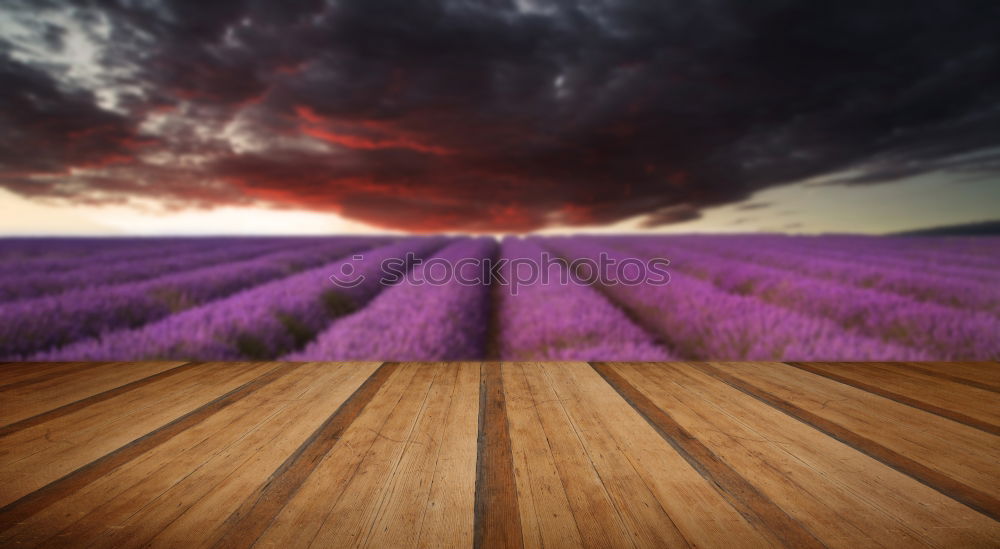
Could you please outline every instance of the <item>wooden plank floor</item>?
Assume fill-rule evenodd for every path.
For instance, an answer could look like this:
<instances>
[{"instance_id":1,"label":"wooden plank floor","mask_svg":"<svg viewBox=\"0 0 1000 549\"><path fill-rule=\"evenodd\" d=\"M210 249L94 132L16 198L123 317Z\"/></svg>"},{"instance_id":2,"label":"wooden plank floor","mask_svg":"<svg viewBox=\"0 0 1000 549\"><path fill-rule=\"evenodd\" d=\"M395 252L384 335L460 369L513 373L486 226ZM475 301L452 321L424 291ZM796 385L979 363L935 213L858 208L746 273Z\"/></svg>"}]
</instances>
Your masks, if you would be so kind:
<instances>
[{"instance_id":1,"label":"wooden plank floor","mask_svg":"<svg viewBox=\"0 0 1000 549\"><path fill-rule=\"evenodd\" d=\"M179 363L0 364L0 546L7 547L468 547L1000 547L1000 363Z\"/></svg>"}]
</instances>

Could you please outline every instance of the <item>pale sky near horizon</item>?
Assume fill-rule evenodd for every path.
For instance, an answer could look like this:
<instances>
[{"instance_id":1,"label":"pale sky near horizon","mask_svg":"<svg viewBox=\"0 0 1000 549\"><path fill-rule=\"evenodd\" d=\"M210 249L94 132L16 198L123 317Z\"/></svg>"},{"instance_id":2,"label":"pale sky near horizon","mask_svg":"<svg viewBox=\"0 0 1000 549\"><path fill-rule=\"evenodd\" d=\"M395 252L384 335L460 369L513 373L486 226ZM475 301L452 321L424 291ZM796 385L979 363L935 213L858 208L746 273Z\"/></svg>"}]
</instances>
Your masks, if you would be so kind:
<instances>
[{"instance_id":1,"label":"pale sky near horizon","mask_svg":"<svg viewBox=\"0 0 1000 549\"><path fill-rule=\"evenodd\" d=\"M1000 216L1000 179L987 177L965 181L929 174L891 183L853 187L803 183L765 189L746 201L704 210L700 219L649 229L640 228L642 216L606 226L544 228L539 234L555 234L585 232L782 232L795 234L834 233L881 234L923 228L992 220ZM196 235L255 235L360 234L398 232L346 219L338 215L302 210L282 210L259 207L221 207L213 209L191 209L178 212L158 212L152 207L62 205L23 198L0 188L0 236L50 236L54 235L89 236Z\"/></svg>"}]
</instances>

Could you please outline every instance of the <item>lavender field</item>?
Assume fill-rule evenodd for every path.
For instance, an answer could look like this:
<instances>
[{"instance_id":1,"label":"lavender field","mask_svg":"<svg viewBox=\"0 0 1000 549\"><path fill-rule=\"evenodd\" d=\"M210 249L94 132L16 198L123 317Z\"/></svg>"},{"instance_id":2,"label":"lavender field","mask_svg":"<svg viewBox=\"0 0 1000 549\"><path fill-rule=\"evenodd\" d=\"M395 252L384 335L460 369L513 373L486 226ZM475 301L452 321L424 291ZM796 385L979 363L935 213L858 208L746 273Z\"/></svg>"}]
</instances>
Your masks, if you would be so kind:
<instances>
[{"instance_id":1,"label":"lavender field","mask_svg":"<svg viewBox=\"0 0 1000 549\"><path fill-rule=\"evenodd\" d=\"M7 360L134 360L157 359L220 360L455 360L483 358L521 360L1000 360L1000 237L737 236L684 235L526 238L367 237L144 239L11 239L0 242L0 358ZM597 261L602 255L615 261L668 259L669 283L634 284L626 268L594 283L581 260ZM541 262L553 256L549 280L522 278L510 260ZM469 262L445 279L443 265L462 265L462 259L491 260L496 267L490 281L469 283L482 273ZM347 273L358 283L338 286L329 277ZM389 259L399 277L384 281Z\"/></svg>"}]
</instances>

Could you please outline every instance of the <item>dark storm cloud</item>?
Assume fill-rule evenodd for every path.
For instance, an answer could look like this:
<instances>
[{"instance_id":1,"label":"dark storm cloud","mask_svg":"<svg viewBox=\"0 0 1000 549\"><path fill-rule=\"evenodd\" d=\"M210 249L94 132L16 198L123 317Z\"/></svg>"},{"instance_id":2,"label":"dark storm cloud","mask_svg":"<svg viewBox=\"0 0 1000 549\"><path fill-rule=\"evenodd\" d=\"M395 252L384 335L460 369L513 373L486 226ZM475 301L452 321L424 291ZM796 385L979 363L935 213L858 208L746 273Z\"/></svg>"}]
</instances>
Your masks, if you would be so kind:
<instances>
[{"instance_id":1,"label":"dark storm cloud","mask_svg":"<svg viewBox=\"0 0 1000 549\"><path fill-rule=\"evenodd\" d=\"M1 43L0 80L4 96L0 184L21 194L97 201L125 196L158 197L173 204L213 205L261 201L277 206L331 211L382 226L419 230L529 230L548 225L605 224L644 214L645 227L697 219L705 206L739 202L764 187L836 173L835 184L869 184L937 170L977 173L997 171L1000 105L1000 4L990 1L887 0L882 2L569 0L343 0L284 3L263 1L141 2L81 0L72 4L32 2L9 8L11 14L53 15L72 21L99 47L89 82L60 79L52 64L18 55L25 41ZM30 26L34 42L65 50L66 32L57 22ZM115 104L99 106L98 92L115 96Z\"/></svg>"},{"instance_id":2,"label":"dark storm cloud","mask_svg":"<svg viewBox=\"0 0 1000 549\"><path fill-rule=\"evenodd\" d=\"M753 203L749 203L738 206L736 210L743 211L747 211L761 209L771 206L771 204L766 202L757 202Z\"/></svg>"},{"instance_id":3,"label":"dark storm cloud","mask_svg":"<svg viewBox=\"0 0 1000 549\"><path fill-rule=\"evenodd\" d=\"M0 138L0 164L4 179L24 177L32 173L65 173L72 167L90 167L122 162L131 162L136 149L150 143L151 139L135 135L133 122L124 116L103 110L96 105L93 95L85 91L68 90L47 74L31 66L16 61L0 51Z\"/></svg>"},{"instance_id":4,"label":"dark storm cloud","mask_svg":"<svg viewBox=\"0 0 1000 549\"><path fill-rule=\"evenodd\" d=\"M643 221L641 226L645 228L651 228L676 223L695 220L700 218L701 214L695 206L688 204L681 204L661 208L649 214Z\"/></svg>"}]
</instances>

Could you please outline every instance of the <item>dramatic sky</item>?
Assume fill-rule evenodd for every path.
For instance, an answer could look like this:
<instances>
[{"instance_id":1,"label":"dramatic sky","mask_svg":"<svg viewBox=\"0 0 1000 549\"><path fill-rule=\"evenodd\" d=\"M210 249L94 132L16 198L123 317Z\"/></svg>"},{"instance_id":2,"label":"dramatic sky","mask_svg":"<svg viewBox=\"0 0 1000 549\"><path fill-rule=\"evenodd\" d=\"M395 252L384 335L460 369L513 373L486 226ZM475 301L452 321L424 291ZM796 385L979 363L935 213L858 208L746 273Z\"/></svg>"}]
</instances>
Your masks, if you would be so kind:
<instances>
[{"instance_id":1,"label":"dramatic sky","mask_svg":"<svg viewBox=\"0 0 1000 549\"><path fill-rule=\"evenodd\" d=\"M247 232L367 231L519 231L571 229L858 230L871 232L985 219L1000 210L1000 5L996 0L328 0L324 1L4 0L0 4L0 213L0 231L222 232L236 226Z\"/></svg>"}]
</instances>

